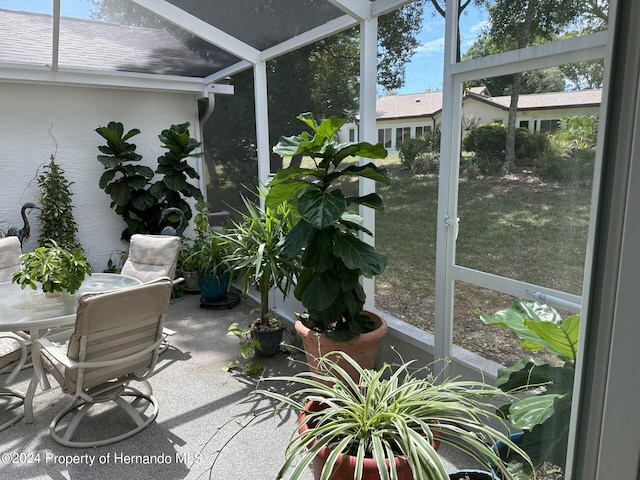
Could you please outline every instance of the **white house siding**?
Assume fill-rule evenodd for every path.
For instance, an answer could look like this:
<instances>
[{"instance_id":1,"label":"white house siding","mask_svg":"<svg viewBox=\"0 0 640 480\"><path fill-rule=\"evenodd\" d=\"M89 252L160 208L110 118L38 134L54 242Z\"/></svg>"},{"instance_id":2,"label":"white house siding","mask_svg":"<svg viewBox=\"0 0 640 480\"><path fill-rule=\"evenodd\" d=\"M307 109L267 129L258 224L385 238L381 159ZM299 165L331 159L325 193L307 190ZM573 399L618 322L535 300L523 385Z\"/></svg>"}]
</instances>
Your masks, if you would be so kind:
<instances>
[{"instance_id":1,"label":"white house siding","mask_svg":"<svg viewBox=\"0 0 640 480\"><path fill-rule=\"evenodd\" d=\"M128 249L128 244L120 239L121 232L126 226L122 218L109 208L110 197L97 186L104 169L96 157L99 152L97 146L106 143L94 130L99 126L106 126L109 121L123 122L126 131L133 128L141 129L141 133L132 139L143 158L142 162L155 170L158 157L164 153L157 136L163 130L173 124L191 122L191 136L199 137L197 102L192 93L172 93L135 90L0 83L0 161L2 166L0 176L0 230L5 231L12 226L21 227L20 208L24 202L39 202L37 178L52 154L56 154L56 161L65 171L66 178L72 183L74 214L79 230L79 238L95 271L104 269L111 254L115 251ZM32 228L31 237L23 246L23 251L34 250L39 232L36 210L30 214ZM48 133L49 128L54 139Z\"/></svg>"}]
</instances>

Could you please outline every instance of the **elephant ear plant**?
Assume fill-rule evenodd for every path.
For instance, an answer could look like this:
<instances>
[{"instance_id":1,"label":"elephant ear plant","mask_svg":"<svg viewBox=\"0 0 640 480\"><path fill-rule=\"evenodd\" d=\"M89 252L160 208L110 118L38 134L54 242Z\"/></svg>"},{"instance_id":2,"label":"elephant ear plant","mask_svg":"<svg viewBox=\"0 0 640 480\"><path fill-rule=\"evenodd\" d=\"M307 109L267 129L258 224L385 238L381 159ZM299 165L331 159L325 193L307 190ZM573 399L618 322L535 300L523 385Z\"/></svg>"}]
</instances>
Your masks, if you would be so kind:
<instances>
[{"instance_id":1,"label":"elephant ear plant","mask_svg":"<svg viewBox=\"0 0 640 480\"><path fill-rule=\"evenodd\" d=\"M372 162L362 165L344 162L351 157L382 159L388 154L382 144L358 143L337 143L337 131L347 122L345 118L329 117L318 124L309 112L296 117L312 129L294 137L282 137L272 151L283 157L299 155L310 158L315 164L314 169L292 166L280 170L270 182L266 200L266 207L275 208L287 201L298 218L296 225L286 236L283 247L284 254L293 257L300 255L301 268L294 293L297 299L301 301L317 328L336 340L345 341L372 330L374 325L370 317L362 314L366 294L358 281L361 275L370 278L383 272L386 265L386 257L359 238L359 233L371 234L362 224L362 218L350 212L349 208L362 205L379 210L383 210L383 200L376 194L346 196L340 187L347 179L362 177L386 184L391 183L385 169L379 168Z\"/></svg>"},{"instance_id":2,"label":"elephant ear plant","mask_svg":"<svg viewBox=\"0 0 640 480\"><path fill-rule=\"evenodd\" d=\"M580 315L576 314L563 318L553 307L540 303L518 299L508 308L497 312L491 316L479 312L481 320L488 324L495 324L508 329L522 340L522 347L534 352L545 349L552 353L558 360L554 365L526 356L511 367L499 369L496 385L506 393L528 393L523 398L506 404L501 409L514 426L524 431L518 445L529 454L534 465L538 466L547 461L559 466L564 466L566 461L571 404L578 344ZM523 468L516 457L513 461L515 469Z\"/></svg>"}]
</instances>

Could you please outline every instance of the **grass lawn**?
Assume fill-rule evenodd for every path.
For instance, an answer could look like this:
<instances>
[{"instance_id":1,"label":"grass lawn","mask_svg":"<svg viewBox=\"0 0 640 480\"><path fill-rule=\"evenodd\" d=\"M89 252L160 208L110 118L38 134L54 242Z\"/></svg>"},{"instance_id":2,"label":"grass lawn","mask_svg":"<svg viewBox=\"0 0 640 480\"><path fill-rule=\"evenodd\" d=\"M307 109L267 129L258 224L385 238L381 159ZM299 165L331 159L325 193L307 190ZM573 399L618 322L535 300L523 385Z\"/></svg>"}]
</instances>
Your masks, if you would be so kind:
<instances>
[{"instance_id":1,"label":"grass lawn","mask_svg":"<svg viewBox=\"0 0 640 480\"><path fill-rule=\"evenodd\" d=\"M527 174L499 177L487 177L471 180L461 179L459 185L459 230L456 248L457 264L463 266L576 294L581 294L591 191L590 187L545 183ZM392 181L391 185L377 189L385 201L385 212L377 215L376 247L388 257L387 270L376 279L376 306L407 322L428 330L433 330L435 298L436 215L437 211L438 179L436 175L414 175L400 165L396 155L390 155L386 162ZM509 305L514 298L474 286L457 283L454 316L454 343L502 363L510 364L522 356L522 350L505 330L484 325L475 314L477 307L490 314Z\"/></svg>"}]
</instances>

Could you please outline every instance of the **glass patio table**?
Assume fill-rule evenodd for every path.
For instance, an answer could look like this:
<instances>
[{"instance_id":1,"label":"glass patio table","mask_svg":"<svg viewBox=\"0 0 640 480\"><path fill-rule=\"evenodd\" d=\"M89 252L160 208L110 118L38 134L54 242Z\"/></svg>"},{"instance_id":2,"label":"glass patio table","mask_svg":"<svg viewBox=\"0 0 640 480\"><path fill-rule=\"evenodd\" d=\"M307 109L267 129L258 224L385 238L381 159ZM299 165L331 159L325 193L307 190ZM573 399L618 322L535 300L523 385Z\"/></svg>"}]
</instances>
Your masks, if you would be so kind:
<instances>
[{"instance_id":1,"label":"glass patio table","mask_svg":"<svg viewBox=\"0 0 640 480\"><path fill-rule=\"evenodd\" d=\"M86 277L78 291L74 294L63 293L54 296L44 293L39 285L36 290L29 288L21 289L19 285L9 282L0 283L0 332L14 332L16 336L15 340L25 346L35 339L40 337L42 332L48 332L59 327L72 325L75 321L77 302L77 298L84 293L95 292L102 292L134 286L141 283L138 279L124 275L104 273L95 273ZM0 387L0 396L6 396L17 397L24 402L25 394L5 387ZM0 424L0 431L25 416L22 414L8 422ZM26 360L27 350L23 349L23 360Z\"/></svg>"}]
</instances>

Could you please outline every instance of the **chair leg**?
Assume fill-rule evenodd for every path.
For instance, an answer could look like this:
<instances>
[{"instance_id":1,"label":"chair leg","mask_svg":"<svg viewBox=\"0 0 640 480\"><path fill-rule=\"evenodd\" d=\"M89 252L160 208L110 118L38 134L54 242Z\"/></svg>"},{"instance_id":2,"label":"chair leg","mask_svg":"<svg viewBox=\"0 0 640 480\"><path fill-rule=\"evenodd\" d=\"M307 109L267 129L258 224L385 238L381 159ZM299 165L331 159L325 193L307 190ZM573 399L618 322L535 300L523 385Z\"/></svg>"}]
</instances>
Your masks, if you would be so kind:
<instances>
[{"instance_id":1,"label":"chair leg","mask_svg":"<svg viewBox=\"0 0 640 480\"><path fill-rule=\"evenodd\" d=\"M26 396L20 392L11 389L0 387L0 397L9 399L12 398L17 398L18 400L15 405L10 406L9 408L3 409L3 417L5 413L11 413L25 404L24 400ZM26 415L23 408L23 412L11 417L11 418L0 425L0 431L4 430L12 425L16 423Z\"/></svg>"},{"instance_id":2,"label":"chair leg","mask_svg":"<svg viewBox=\"0 0 640 480\"><path fill-rule=\"evenodd\" d=\"M117 404L135 424L136 426L122 434L107 438L96 440L79 441L73 440L73 434L80 431L83 419L87 418L90 408L98 403L77 401L57 415L53 420L50 426L50 434L53 440L64 446L84 448L101 446L111 444L128 438L138 433L152 423L156 419L158 412L158 403L152 395L147 395L136 389L127 386L122 394L110 400ZM152 409L151 413L145 418L131 405L143 399L147 401ZM59 425L62 419L75 410L78 410L66 428ZM134 397L131 402L126 401L123 397Z\"/></svg>"}]
</instances>

